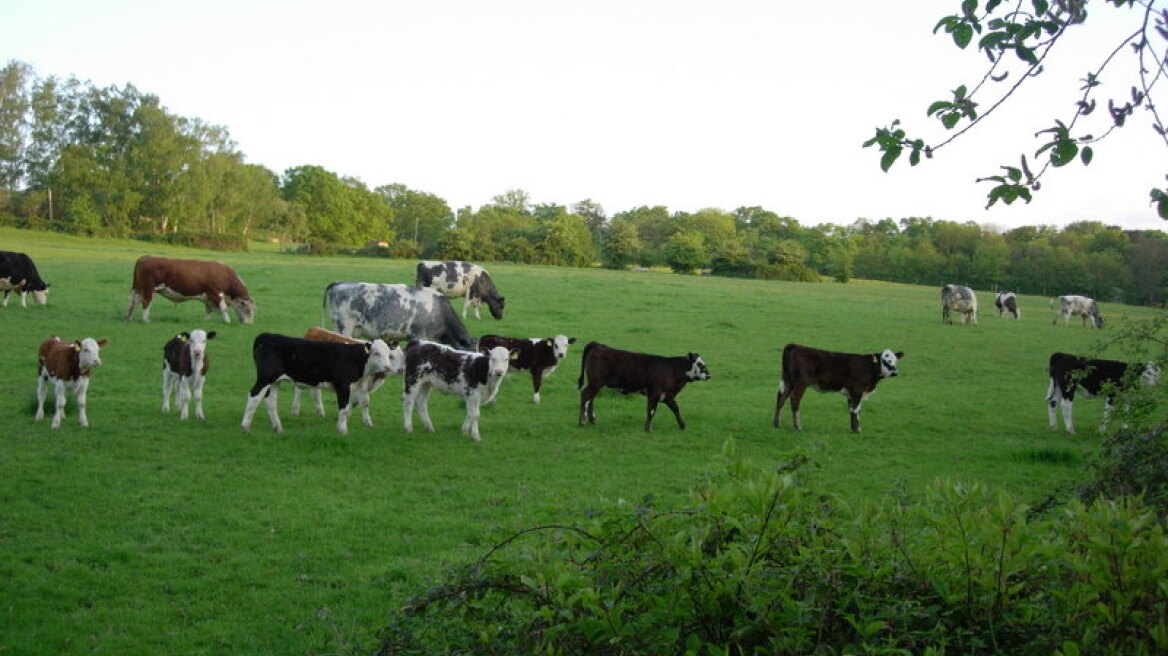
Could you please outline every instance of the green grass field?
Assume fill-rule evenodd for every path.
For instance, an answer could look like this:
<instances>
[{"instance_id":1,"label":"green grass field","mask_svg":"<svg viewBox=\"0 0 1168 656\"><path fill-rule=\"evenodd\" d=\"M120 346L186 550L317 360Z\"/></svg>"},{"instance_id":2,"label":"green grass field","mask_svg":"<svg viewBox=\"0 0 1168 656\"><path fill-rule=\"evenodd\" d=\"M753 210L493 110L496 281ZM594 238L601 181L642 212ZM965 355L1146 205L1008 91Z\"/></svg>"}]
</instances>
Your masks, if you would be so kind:
<instances>
[{"instance_id":1,"label":"green grass field","mask_svg":"<svg viewBox=\"0 0 1168 656\"><path fill-rule=\"evenodd\" d=\"M1034 501L1083 477L1083 468L1098 446L1099 400L1076 403L1077 437L1047 429L1045 363L1053 350L1089 353L1104 333L1079 326L1052 326L1048 298L1021 297L1022 321L999 320L984 289L980 326L942 325L937 288L869 282L806 284L492 264L488 267L507 301L506 320L468 320L470 332L543 337L563 332L579 339L534 406L527 373L507 378L496 405L484 408L478 445L457 432L464 413L458 401L435 394L430 405L437 434L402 432L399 379L390 380L373 399L374 429L352 417L349 436L336 434L332 392L324 392L330 417L290 416L288 387L280 403L286 433L275 435L261 409L247 435L238 426L254 374L249 345L261 330L296 335L323 321L321 295L334 280L413 283L413 261L294 256L262 243L246 254L214 253L147 244L0 229L0 249L29 252L52 287L48 306L0 308L0 422L0 652L27 654L307 654L360 652L387 614L442 569L473 559L514 530L545 522L566 522L651 495L659 506L679 505L732 437L742 457L775 465L801 453L817 464L812 479L821 490L861 501L898 489L913 497L938 477L991 483ZM596 400L597 426L577 427L579 352L589 340L668 355L697 351L708 361L713 380L690 385L678 398L689 427L682 432L663 406L651 434L643 433L644 398L607 393ZM803 404L804 431L771 427L781 348L791 341L842 351L904 350L900 378L884 381L862 409L863 434L850 433L844 397L809 393ZM222 259L237 269L258 302L257 323L248 326L205 319L201 304L156 300L150 324L124 321L133 261L146 254ZM90 429L79 428L72 404L59 432L35 421L36 345L51 335L108 338L89 391ZM205 399L206 423L161 413L161 347L172 334L198 327L217 330ZM1103 304L1109 327L1153 316L1151 309Z\"/></svg>"}]
</instances>

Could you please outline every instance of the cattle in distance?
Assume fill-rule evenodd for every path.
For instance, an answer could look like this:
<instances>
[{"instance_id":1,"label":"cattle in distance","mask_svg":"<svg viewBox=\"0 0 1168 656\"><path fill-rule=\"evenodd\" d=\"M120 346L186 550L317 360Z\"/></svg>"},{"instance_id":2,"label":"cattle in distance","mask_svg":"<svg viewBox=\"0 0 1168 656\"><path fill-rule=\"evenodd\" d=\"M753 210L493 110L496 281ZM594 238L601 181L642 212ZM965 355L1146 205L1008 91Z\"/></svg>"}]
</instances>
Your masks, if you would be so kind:
<instances>
[{"instance_id":1,"label":"cattle in distance","mask_svg":"<svg viewBox=\"0 0 1168 656\"><path fill-rule=\"evenodd\" d=\"M1064 325L1068 326L1071 316L1080 316L1084 327L1089 318L1093 327L1102 329L1105 321L1099 312L1098 305L1093 298L1079 295L1062 295L1052 300L1052 304L1056 299L1058 303L1058 309L1051 324L1057 323L1061 316L1064 320Z\"/></svg>"},{"instance_id":2,"label":"cattle in distance","mask_svg":"<svg viewBox=\"0 0 1168 656\"><path fill-rule=\"evenodd\" d=\"M93 369L101 365L100 348L107 344L107 340L87 338L68 343L54 334L38 347L38 376L36 421L44 420L44 403L49 387L54 388L56 405L50 428L58 429L65 412L68 391L74 394L78 411L79 422L82 427L88 427L87 408L87 391Z\"/></svg>"},{"instance_id":3,"label":"cattle in distance","mask_svg":"<svg viewBox=\"0 0 1168 656\"><path fill-rule=\"evenodd\" d=\"M368 381L368 389L363 389L361 394L357 396L361 408L363 423L369 427L373 426L369 405L371 395L382 385L389 374L400 374L404 369L404 354L396 341L391 341L386 344L390 348L391 372L373 375ZM309 389L318 416L325 416L320 386L310 386L294 385L294 395L290 410L293 416L299 416L302 390ZM340 343L367 344L367 341L351 338L317 326L308 329L304 335L305 339Z\"/></svg>"},{"instance_id":4,"label":"cattle in distance","mask_svg":"<svg viewBox=\"0 0 1168 656\"><path fill-rule=\"evenodd\" d=\"M434 290L400 284L380 284L360 282L333 282L326 287L323 301L327 308L336 331L344 336L370 339L435 341L462 350L474 350L475 342L455 312L449 300Z\"/></svg>"},{"instance_id":5,"label":"cattle in distance","mask_svg":"<svg viewBox=\"0 0 1168 656\"><path fill-rule=\"evenodd\" d=\"M1020 311L1017 305L1017 298L1014 292L1001 291L996 295L994 303L1000 317L1007 317L1015 319L1020 319Z\"/></svg>"},{"instance_id":6,"label":"cattle in distance","mask_svg":"<svg viewBox=\"0 0 1168 656\"><path fill-rule=\"evenodd\" d=\"M26 297L28 293L32 293L34 302L41 305L46 305L49 285L41 277L34 262L27 254L18 252L0 251L0 291L3 291L3 299L0 303L0 307L7 307L10 294L14 292L19 294L21 308L26 306Z\"/></svg>"},{"instance_id":7,"label":"cattle in distance","mask_svg":"<svg viewBox=\"0 0 1168 656\"><path fill-rule=\"evenodd\" d=\"M540 393L543 379L552 374L567 354L569 346L575 343L576 338L560 334L553 337L541 338L517 338L494 335L484 335L479 339L478 346L479 351L485 353L495 347L501 346L517 354L510 364L509 370L530 372L533 386L533 403L537 404L541 402ZM494 401L494 394L485 402L490 403Z\"/></svg>"},{"instance_id":8,"label":"cattle in distance","mask_svg":"<svg viewBox=\"0 0 1168 656\"><path fill-rule=\"evenodd\" d=\"M475 318L480 319L479 306L485 302L492 316L496 319L502 319L506 299L500 294L488 272L479 265L463 261L422 261L417 264L415 286L433 289L450 298L463 298L462 318L466 320L468 307L473 307Z\"/></svg>"},{"instance_id":9,"label":"cattle in distance","mask_svg":"<svg viewBox=\"0 0 1168 656\"><path fill-rule=\"evenodd\" d=\"M1105 405L1103 417L1099 430L1105 432L1116 394L1125 389L1136 380L1145 385L1154 385L1159 383L1161 376L1160 368L1152 362L1135 365L1134 370L1127 363L1111 360L1086 358L1056 351L1051 355L1048 368L1050 381L1046 399L1051 430L1057 430L1057 408L1061 405L1064 427L1069 434L1075 434L1072 418L1073 402L1077 390L1088 398L1105 395Z\"/></svg>"},{"instance_id":10,"label":"cattle in distance","mask_svg":"<svg viewBox=\"0 0 1168 656\"><path fill-rule=\"evenodd\" d=\"M780 425L780 413L785 402L789 399L795 430L801 430L800 403L806 390L812 388L820 392L840 392L847 398L852 432L860 432L860 414L862 402L873 392L880 381L898 375L898 362L905 354L887 349L879 353L857 354L828 351L792 343L785 346L782 353L780 385L776 400L773 424L777 429Z\"/></svg>"},{"instance_id":11,"label":"cattle in distance","mask_svg":"<svg viewBox=\"0 0 1168 656\"><path fill-rule=\"evenodd\" d=\"M413 414L416 409L425 429L433 434L434 428L428 412L428 399L432 388L463 399L467 414L461 426L461 432L475 441L481 441L478 423L481 405L489 399L494 397L514 355L503 347L495 347L484 353L461 351L436 342L414 341L405 348L405 365L403 399L403 426L406 433L413 433Z\"/></svg>"},{"instance_id":12,"label":"cattle in distance","mask_svg":"<svg viewBox=\"0 0 1168 656\"><path fill-rule=\"evenodd\" d=\"M180 419L184 420L188 419L190 400L194 400L196 419L205 420L202 403L205 379L210 367L210 357L207 353L207 342L217 336L216 332L197 329L180 333L169 340L163 348L162 412L170 412L171 391L175 392L176 404L180 410Z\"/></svg>"},{"instance_id":13,"label":"cattle in distance","mask_svg":"<svg viewBox=\"0 0 1168 656\"><path fill-rule=\"evenodd\" d=\"M253 358L256 370L256 380L250 391L241 424L242 431L249 431L254 413L261 401L265 402L272 426L278 433L283 431L277 409L277 383L286 379L297 385L331 387L335 391L339 413L336 426L340 434L347 434L347 419L353 408L361 402L369 387L370 379L379 374L394 373L395 359L388 344L378 338L367 344L347 344L305 339L270 333L261 333L253 340Z\"/></svg>"},{"instance_id":14,"label":"cattle in distance","mask_svg":"<svg viewBox=\"0 0 1168 656\"><path fill-rule=\"evenodd\" d=\"M962 315L962 324L977 324L977 300L974 291L969 287L961 285L945 284L941 292L942 314L943 323L952 324L951 313L956 312Z\"/></svg>"},{"instance_id":15,"label":"cattle in distance","mask_svg":"<svg viewBox=\"0 0 1168 656\"><path fill-rule=\"evenodd\" d=\"M699 354L690 352L686 355L669 357L616 349L597 342L590 342L583 348L581 370L577 383L580 394L579 425L595 423L594 400L602 388L614 388L625 394L644 394L647 398L647 412L643 430L651 433L653 420L659 403L664 403L673 413L681 430L687 427L675 398L689 382L709 380L711 375L706 363Z\"/></svg>"},{"instance_id":16,"label":"cattle in distance","mask_svg":"<svg viewBox=\"0 0 1168 656\"><path fill-rule=\"evenodd\" d=\"M233 309L241 323L250 324L254 322L256 306L243 282L232 268L218 261L210 261L143 256L135 262L126 321L132 320L135 306L141 304L141 320L149 323L150 307L155 293L176 303L191 300L199 300L204 304L208 319L215 310L220 312L224 323L230 323L229 308Z\"/></svg>"}]
</instances>

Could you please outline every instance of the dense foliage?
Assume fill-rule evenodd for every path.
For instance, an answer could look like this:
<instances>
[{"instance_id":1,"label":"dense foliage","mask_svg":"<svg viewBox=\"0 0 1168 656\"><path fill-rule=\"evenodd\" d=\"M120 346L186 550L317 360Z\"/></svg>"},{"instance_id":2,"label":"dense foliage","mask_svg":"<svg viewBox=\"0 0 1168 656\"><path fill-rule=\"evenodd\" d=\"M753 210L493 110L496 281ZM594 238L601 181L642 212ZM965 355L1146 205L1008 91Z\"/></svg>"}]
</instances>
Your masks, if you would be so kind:
<instances>
[{"instance_id":1,"label":"dense foliage","mask_svg":"<svg viewBox=\"0 0 1168 656\"><path fill-rule=\"evenodd\" d=\"M1168 594L1161 582L1168 573L1168 537L1153 513L1129 501L1075 502L1047 517L1034 515L1007 495L953 482L939 482L925 498L912 502L892 496L857 508L820 496L800 483L793 464L768 473L730 457L723 471L697 487L692 505L678 510L656 509L650 501L566 526L541 526L512 536L390 616L378 654L511 654L518 653L677 654L1153 654L1168 651Z\"/></svg>"}]
</instances>

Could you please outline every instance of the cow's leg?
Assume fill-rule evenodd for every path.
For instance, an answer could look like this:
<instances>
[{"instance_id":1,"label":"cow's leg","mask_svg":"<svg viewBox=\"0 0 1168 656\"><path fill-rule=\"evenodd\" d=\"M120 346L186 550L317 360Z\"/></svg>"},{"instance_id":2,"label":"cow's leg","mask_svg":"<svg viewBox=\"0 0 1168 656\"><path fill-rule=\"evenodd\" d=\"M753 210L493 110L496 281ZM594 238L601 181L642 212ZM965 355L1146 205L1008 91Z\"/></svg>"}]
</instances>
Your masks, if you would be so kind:
<instances>
[{"instance_id":1,"label":"cow's leg","mask_svg":"<svg viewBox=\"0 0 1168 656\"><path fill-rule=\"evenodd\" d=\"M177 383L177 403L180 413L180 420L186 420L189 416L189 407L192 394L190 377L186 376L179 376Z\"/></svg>"},{"instance_id":2,"label":"cow's leg","mask_svg":"<svg viewBox=\"0 0 1168 656\"><path fill-rule=\"evenodd\" d=\"M1110 417L1114 407L1114 399L1110 396L1106 396L1101 421L1098 431L1102 434L1106 432L1109 423Z\"/></svg>"},{"instance_id":3,"label":"cow's leg","mask_svg":"<svg viewBox=\"0 0 1168 656\"><path fill-rule=\"evenodd\" d=\"M418 391L418 387L416 384L413 388L407 387L403 392L402 398L403 400L403 428L406 433L413 433L413 408L414 408Z\"/></svg>"},{"instance_id":4,"label":"cow's leg","mask_svg":"<svg viewBox=\"0 0 1168 656\"><path fill-rule=\"evenodd\" d=\"M161 409L162 412L170 412L170 399L172 387L172 380L171 373L168 367L164 365L162 376L162 391L163 399Z\"/></svg>"},{"instance_id":5,"label":"cow's leg","mask_svg":"<svg viewBox=\"0 0 1168 656\"><path fill-rule=\"evenodd\" d=\"M351 398L350 407L360 406L362 414L362 420L365 426L369 427L373 427L373 423L369 411L369 388L370 382L367 378L351 385Z\"/></svg>"},{"instance_id":6,"label":"cow's leg","mask_svg":"<svg viewBox=\"0 0 1168 656\"><path fill-rule=\"evenodd\" d=\"M55 404L55 408L54 415L51 421L51 428L58 429L64 416L67 402L66 387L64 381L54 380Z\"/></svg>"},{"instance_id":7,"label":"cow's leg","mask_svg":"<svg viewBox=\"0 0 1168 656\"><path fill-rule=\"evenodd\" d=\"M469 434L472 440L477 442L481 440L478 425L478 421L480 414L480 405L481 399L478 391L473 391L465 397L466 413L466 417L462 425L461 430L462 434Z\"/></svg>"},{"instance_id":8,"label":"cow's leg","mask_svg":"<svg viewBox=\"0 0 1168 656\"><path fill-rule=\"evenodd\" d=\"M806 391L806 387L799 385L793 385L788 397L792 413L793 423L794 430L802 430L800 406L801 401Z\"/></svg>"},{"instance_id":9,"label":"cow's leg","mask_svg":"<svg viewBox=\"0 0 1168 656\"><path fill-rule=\"evenodd\" d=\"M596 419L594 412L594 400L599 390L589 385L581 389L581 395L579 417L579 425L584 427L586 417L589 424L595 424Z\"/></svg>"},{"instance_id":10,"label":"cow's leg","mask_svg":"<svg viewBox=\"0 0 1168 656\"><path fill-rule=\"evenodd\" d=\"M0 307L7 308L8 304L10 292L9 290L4 290L3 294L3 298L0 302Z\"/></svg>"},{"instance_id":11,"label":"cow's leg","mask_svg":"<svg viewBox=\"0 0 1168 656\"><path fill-rule=\"evenodd\" d=\"M1072 420L1073 398L1063 397L1061 401L1063 419L1065 428L1068 433L1074 435L1075 431Z\"/></svg>"},{"instance_id":12,"label":"cow's leg","mask_svg":"<svg viewBox=\"0 0 1168 656\"><path fill-rule=\"evenodd\" d=\"M652 422L656 412L658 404L660 400L660 395L650 391L647 394L647 413L644 428L645 432L651 432L652 428Z\"/></svg>"},{"instance_id":13,"label":"cow's leg","mask_svg":"<svg viewBox=\"0 0 1168 656\"><path fill-rule=\"evenodd\" d=\"M269 418L275 431L278 433L283 433L282 424L278 415L278 387L275 383L268 387L267 393L264 400Z\"/></svg>"},{"instance_id":14,"label":"cow's leg","mask_svg":"<svg viewBox=\"0 0 1168 656\"><path fill-rule=\"evenodd\" d=\"M792 390L786 385L785 381L780 380L779 390L776 395L776 400L773 421L773 426L777 429L780 425L780 416L781 410L784 404L791 395Z\"/></svg>"},{"instance_id":15,"label":"cow's leg","mask_svg":"<svg viewBox=\"0 0 1168 656\"><path fill-rule=\"evenodd\" d=\"M533 403L537 404L541 404L540 392L542 384L542 380L543 372L537 368L533 368L532 372L533 394ZM492 396L493 401L494 396Z\"/></svg>"},{"instance_id":16,"label":"cow's leg","mask_svg":"<svg viewBox=\"0 0 1168 656\"><path fill-rule=\"evenodd\" d=\"M861 432L860 421L860 416L861 406L864 399L863 394L852 392L848 392L848 401L851 426L851 430L856 433Z\"/></svg>"},{"instance_id":17,"label":"cow's leg","mask_svg":"<svg viewBox=\"0 0 1168 656\"><path fill-rule=\"evenodd\" d=\"M44 403L47 395L48 379L44 374L38 376L37 393L37 409L35 419L36 421L40 421L44 419Z\"/></svg>"},{"instance_id":18,"label":"cow's leg","mask_svg":"<svg viewBox=\"0 0 1168 656\"><path fill-rule=\"evenodd\" d=\"M431 385L423 383L419 385L416 405L418 413L426 430L431 433L435 432L428 410L428 400L431 390Z\"/></svg>"},{"instance_id":19,"label":"cow's leg","mask_svg":"<svg viewBox=\"0 0 1168 656\"><path fill-rule=\"evenodd\" d=\"M347 421L354 404L353 395L349 385L342 381L333 381L333 385L336 395L338 411L337 428L338 432L342 435L347 435Z\"/></svg>"},{"instance_id":20,"label":"cow's leg","mask_svg":"<svg viewBox=\"0 0 1168 656\"><path fill-rule=\"evenodd\" d=\"M202 404L203 396L203 388L205 381L205 376L200 374L193 377L192 381L193 387L193 395L195 407L195 415L198 420L205 421L205 417Z\"/></svg>"},{"instance_id":21,"label":"cow's leg","mask_svg":"<svg viewBox=\"0 0 1168 656\"><path fill-rule=\"evenodd\" d=\"M463 297L464 301L462 311L462 317L464 321L467 319L467 313L470 303L470 298L469 293Z\"/></svg>"},{"instance_id":22,"label":"cow's leg","mask_svg":"<svg viewBox=\"0 0 1168 656\"><path fill-rule=\"evenodd\" d=\"M678 423L680 429L686 429L686 423L683 418L679 407L674 397L670 397L662 400L672 411Z\"/></svg>"},{"instance_id":23,"label":"cow's leg","mask_svg":"<svg viewBox=\"0 0 1168 656\"><path fill-rule=\"evenodd\" d=\"M1049 424L1052 431L1057 431L1058 426L1057 419L1057 407L1062 397L1059 386L1057 385L1056 381L1052 376L1046 399L1048 407Z\"/></svg>"},{"instance_id":24,"label":"cow's leg","mask_svg":"<svg viewBox=\"0 0 1168 656\"><path fill-rule=\"evenodd\" d=\"M273 389L273 382L264 383L257 380L256 384L251 389L241 424L241 429L246 432L249 431L253 416L260 403L271 397L269 394ZM272 412L269 406L269 414L271 417Z\"/></svg>"},{"instance_id":25,"label":"cow's leg","mask_svg":"<svg viewBox=\"0 0 1168 656\"><path fill-rule=\"evenodd\" d=\"M141 293L136 288L131 290L129 297L129 304L125 320L131 321L135 306L141 303L142 307L142 318L143 322L149 322L149 308L151 297L150 293L145 294Z\"/></svg>"},{"instance_id":26,"label":"cow's leg","mask_svg":"<svg viewBox=\"0 0 1168 656\"><path fill-rule=\"evenodd\" d=\"M27 293L23 288L19 293L20 299L20 305L23 309L27 307L26 303L26 299Z\"/></svg>"},{"instance_id":27,"label":"cow's leg","mask_svg":"<svg viewBox=\"0 0 1168 656\"><path fill-rule=\"evenodd\" d=\"M298 384L294 384L293 389L293 399L290 406L290 412L292 416L299 416L300 412L300 404L302 389Z\"/></svg>"}]
</instances>

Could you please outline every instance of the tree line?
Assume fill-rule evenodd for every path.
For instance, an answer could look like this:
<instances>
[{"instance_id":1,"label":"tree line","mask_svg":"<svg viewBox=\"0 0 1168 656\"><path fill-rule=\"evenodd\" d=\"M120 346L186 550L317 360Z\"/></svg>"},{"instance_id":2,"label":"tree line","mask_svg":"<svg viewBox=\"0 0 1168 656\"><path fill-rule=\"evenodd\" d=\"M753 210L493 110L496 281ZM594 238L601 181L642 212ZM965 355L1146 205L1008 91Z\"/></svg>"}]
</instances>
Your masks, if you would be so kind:
<instances>
[{"instance_id":1,"label":"tree line","mask_svg":"<svg viewBox=\"0 0 1168 656\"><path fill-rule=\"evenodd\" d=\"M468 206L454 210L439 196L395 183L370 188L362 181L309 164L278 173L246 161L226 128L170 113L156 96L127 85L101 88L75 78L37 77L29 65L13 60L0 70L0 219L17 226L91 235L138 236L220 247L245 247L249 239L274 238L320 253L366 249L393 257L470 259L565 266L666 267L677 272L802 281L863 278L923 284L962 283L981 289L1006 289L1035 294L1084 293L1109 302L1162 303L1168 293L1168 236L1159 231L1127 231L1092 220L1061 227L1029 226L1001 232L972 223L914 217L804 226L795 219L758 207L672 211L664 206L643 206L608 216L601 205L589 198L569 205L535 202L521 189L506 190L477 209Z\"/></svg>"}]
</instances>

